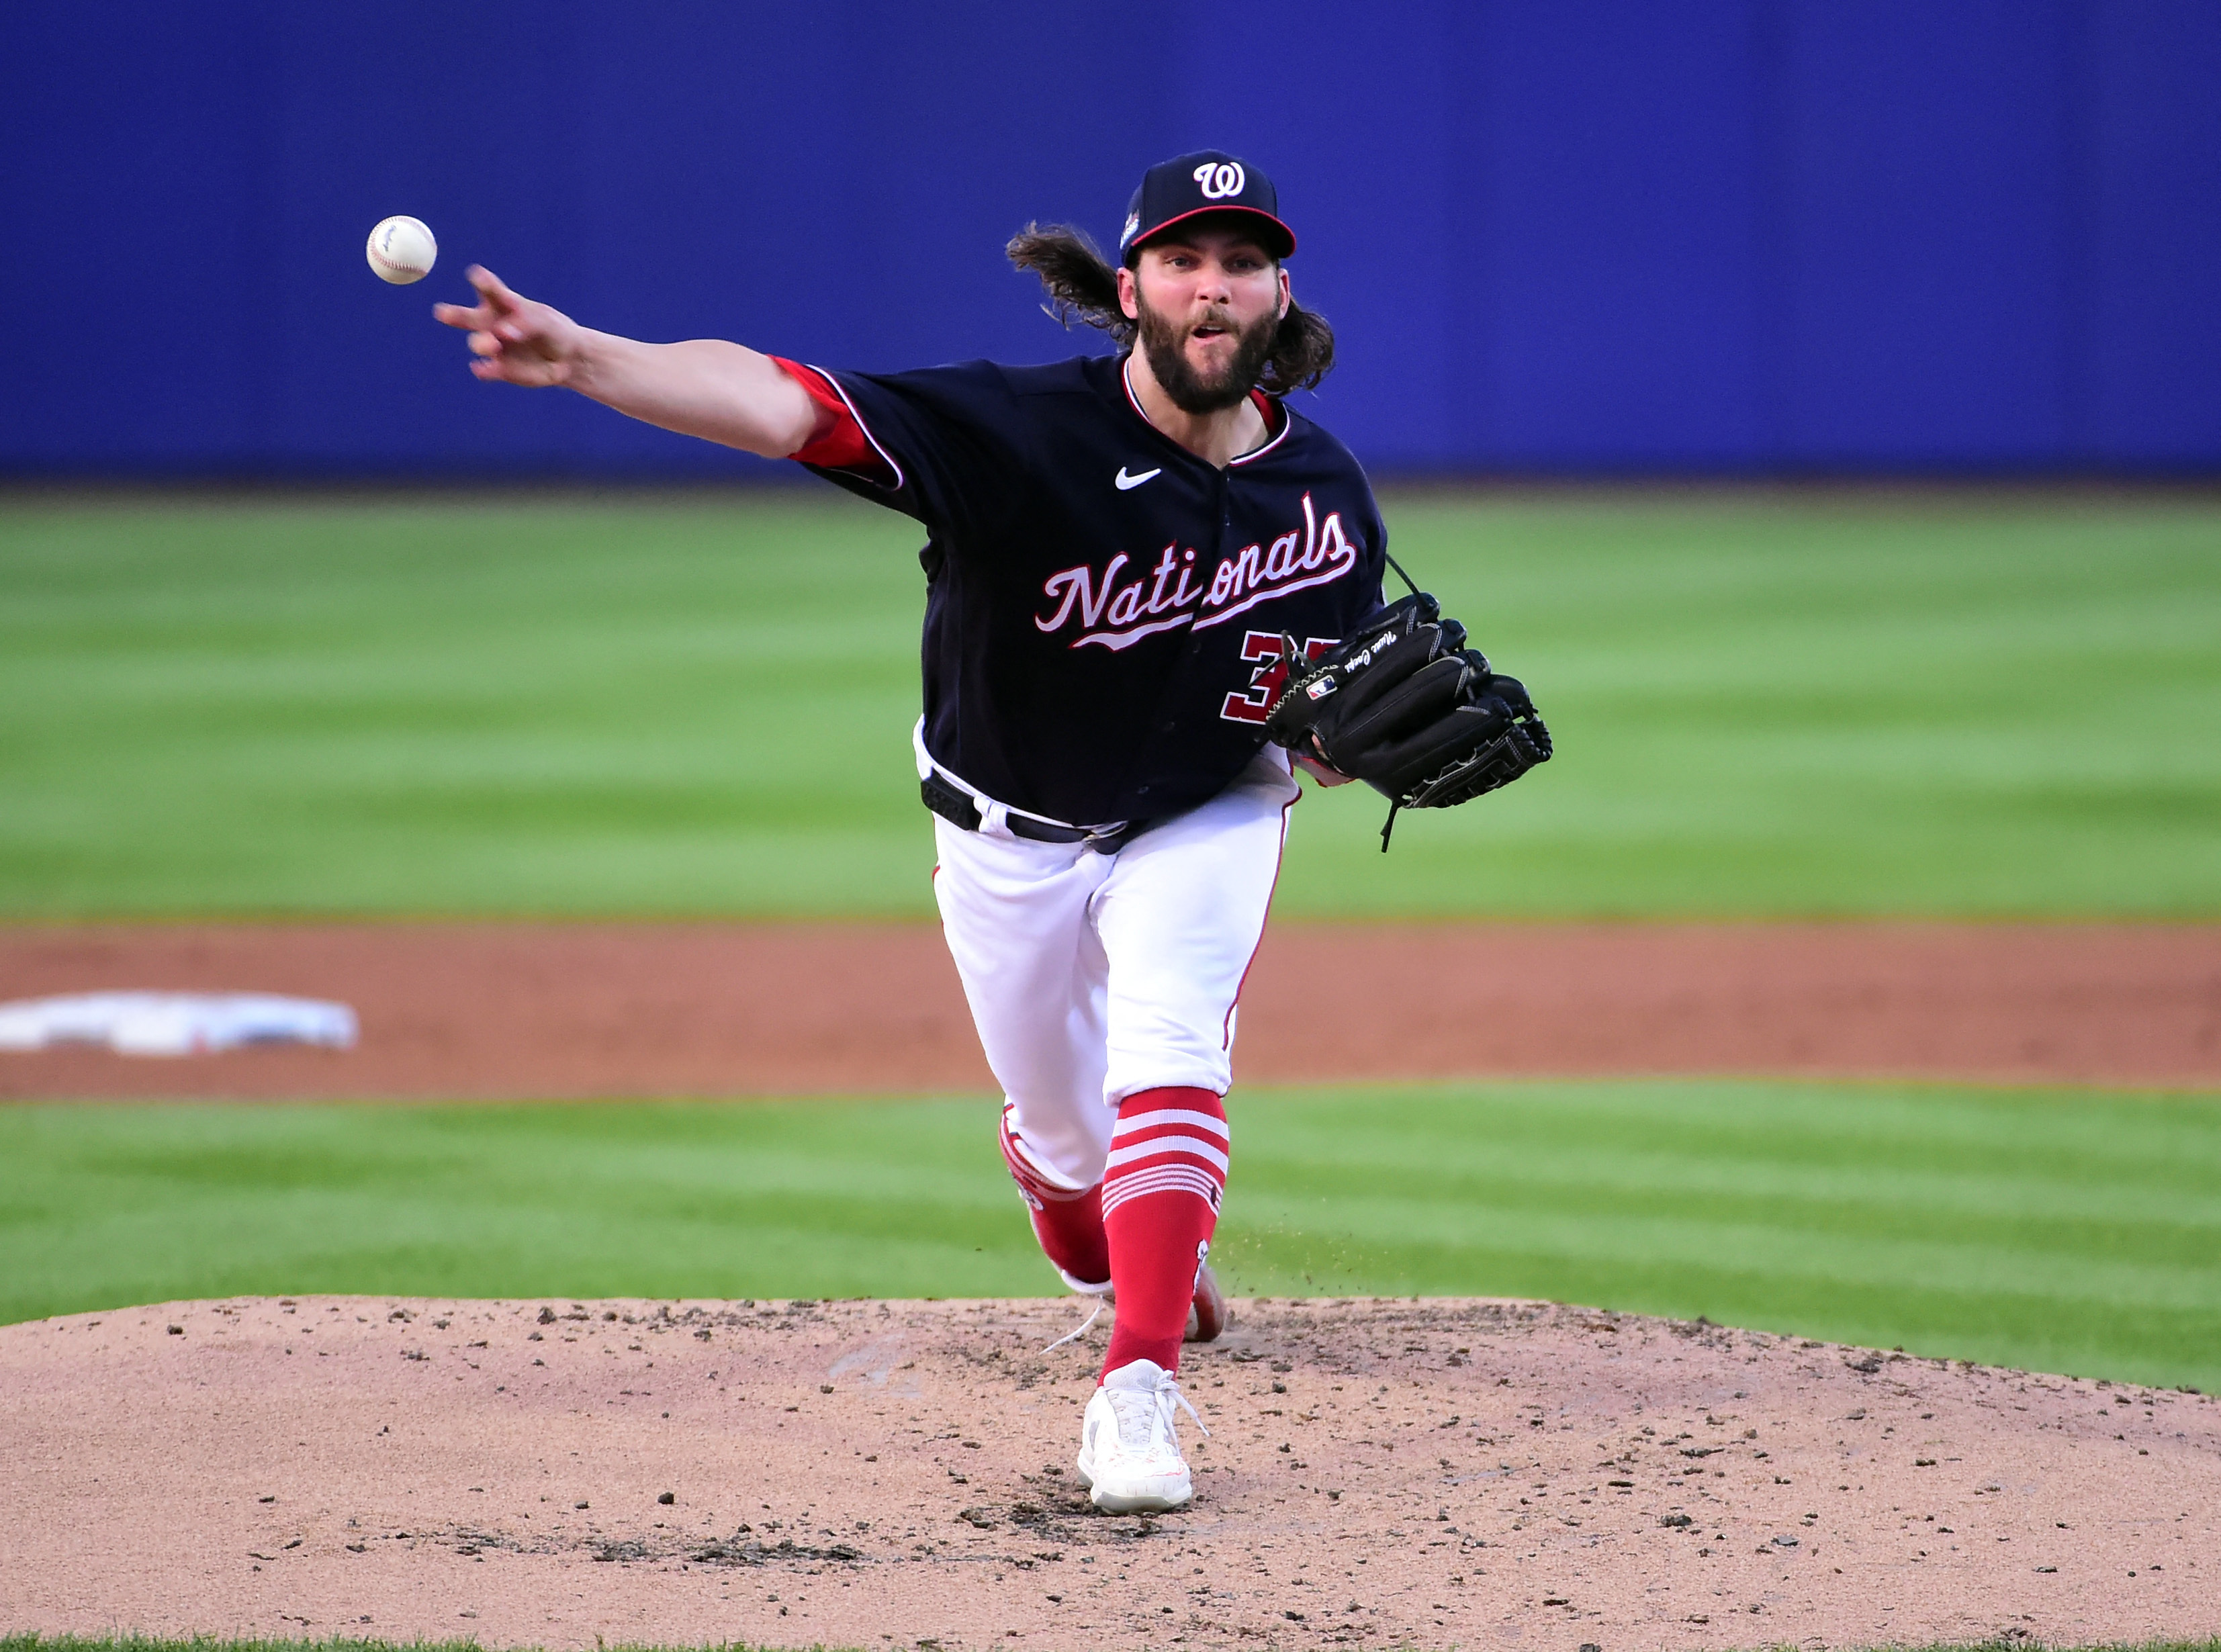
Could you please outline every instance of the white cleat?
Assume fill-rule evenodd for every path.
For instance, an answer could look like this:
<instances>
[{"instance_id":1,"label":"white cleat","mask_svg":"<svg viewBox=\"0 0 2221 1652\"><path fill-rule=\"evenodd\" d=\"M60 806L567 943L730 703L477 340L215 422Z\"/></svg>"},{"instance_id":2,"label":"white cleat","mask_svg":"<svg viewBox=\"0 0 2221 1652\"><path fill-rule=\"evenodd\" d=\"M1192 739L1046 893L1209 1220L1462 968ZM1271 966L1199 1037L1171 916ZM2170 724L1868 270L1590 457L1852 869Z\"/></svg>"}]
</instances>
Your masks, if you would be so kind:
<instances>
[{"instance_id":1,"label":"white cleat","mask_svg":"<svg viewBox=\"0 0 2221 1652\"><path fill-rule=\"evenodd\" d=\"M1175 1377L1150 1360L1136 1360L1108 1374L1089 1402L1083 1417L1083 1441L1075 1466L1096 1507L1114 1513L1167 1511L1184 1505L1192 1498L1192 1482L1177 1437L1173 1417L1175 1406L1186 1411L1202 1430L1201 1420L1180 1391Z\"/></svg>"}]
</instances>

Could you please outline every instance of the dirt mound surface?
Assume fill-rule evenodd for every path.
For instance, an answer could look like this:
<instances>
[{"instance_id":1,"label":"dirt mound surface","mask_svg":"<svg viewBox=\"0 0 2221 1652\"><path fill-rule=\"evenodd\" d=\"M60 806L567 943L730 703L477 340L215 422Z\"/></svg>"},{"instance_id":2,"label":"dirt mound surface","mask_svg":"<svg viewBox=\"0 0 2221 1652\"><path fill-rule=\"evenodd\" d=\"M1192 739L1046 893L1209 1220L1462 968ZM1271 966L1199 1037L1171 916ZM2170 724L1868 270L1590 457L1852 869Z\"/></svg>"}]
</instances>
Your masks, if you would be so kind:
<instances>
[{"instance_id":1,"label":"dirt mound surface","mask_svg":"<svg viewBox=\"0 0 2221 1652\"><path fill-rule=\"evenodd\" d=\"M1986 925L1278 925L1268 934L1244 993L1236 1074L1244 1083L1527 1074L1753 1073L2204 1086L2221 1084L2221 926ZM361 1012L362 1044L352 1052L263 1048L182 1061L135 1060L85 1049L0 1054L0 1096L551 1097L991 1091L953 966L931 925L441 925L92 927L0 930L0 999L103 989L253 990L342 999Z\"/></svg>"},{"instance_id":2,"label":"dirt mound surface","mask_svg":"<svg viewBox=\"0 0 2221 1652\"><path fill-rule=\"evenodd\" d=\"M2207 1635L2221 1622L2221 1408L2212 1399L1939 1362L1720 1329L1533 1304L1482 1301L1242 1303L1223 1342L1191 1353L1184 1380L1212 1435L1189 1437L1199 1492L1191 1509L1154 1520L1095 1515L1069 1467L1101 1342L1040 1351L1073 1321L1067 1303L502 1303L309 1298L166 1305L0 1328L1 1621L14 1630L479 1638L493 1646L616 1643L1104 1648L1498 1643L1667 1647L1915 1643L2026 1634L2053 1643Z\"/></svg>"}]
</instances>

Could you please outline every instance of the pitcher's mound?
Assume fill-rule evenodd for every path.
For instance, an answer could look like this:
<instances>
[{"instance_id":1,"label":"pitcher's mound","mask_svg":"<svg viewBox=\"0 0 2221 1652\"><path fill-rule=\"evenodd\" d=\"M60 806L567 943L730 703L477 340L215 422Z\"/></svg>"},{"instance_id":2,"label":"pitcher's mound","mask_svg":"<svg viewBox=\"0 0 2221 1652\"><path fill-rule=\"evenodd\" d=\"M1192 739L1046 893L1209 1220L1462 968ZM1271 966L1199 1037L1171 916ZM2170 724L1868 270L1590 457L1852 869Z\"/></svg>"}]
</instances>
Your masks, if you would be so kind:
<instances>
[{"instance_id":1,"label":"pitcher's mound","mask_svg":"<svg viewBox=\"0 0 2221 1652\"><path fill-rule=\"evenodd\" d=\"M0 1505L0 1621L14 1630L479 1639L490 1645L749 1644L879 1648L1523 1644L1553 1649L1912 1643L2025 1635L2054 1643L2205 1635L2221 1620L2221 1410L2212 1399L1913 1359L1757 1334L1536 1304L1488 1301L1244 1303L1223 1342L1189 1352L1183 1378L1212 1436L1187 1431L1198 1492L1190 1510L1154 1520L1095 1515L1070 1467L1101 1342L1039 1352L1075 1320L1067 1302L584 1304L304 1298L137 1308L0 1329L0 1450L11 1486Z\"/></svg>"}]
</instances>

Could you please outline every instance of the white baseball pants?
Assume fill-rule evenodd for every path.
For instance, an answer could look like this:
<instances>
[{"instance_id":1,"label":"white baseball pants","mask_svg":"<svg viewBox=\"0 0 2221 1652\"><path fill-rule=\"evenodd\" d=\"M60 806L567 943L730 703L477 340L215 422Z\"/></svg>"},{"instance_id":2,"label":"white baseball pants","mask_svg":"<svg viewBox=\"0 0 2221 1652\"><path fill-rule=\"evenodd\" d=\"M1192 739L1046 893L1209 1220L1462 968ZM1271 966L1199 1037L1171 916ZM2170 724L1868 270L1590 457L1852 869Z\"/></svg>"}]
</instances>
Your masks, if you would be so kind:
<instances>
[{"instance_id":1,"label":"white baseball pants","mask_svg":"<svg viewBox=\"0 0 2221 1652\"><path fill-rule=\"evenodd\" d=\"M1203 805L1149 829L1110 856L1078 844L1041 843L1012 835L1002 807L981 797L982 828L971 833L935 816L939 863L934 883L946 934L989 1065L1007 1095L1010 1130L1025 1158L1051 1184L1082 1191L1102 1180L1119 1103L1132 1093L1164 1086L1228 1091L1238 994L1263 932L1285 839L1286 812L1300 793L1282 753L1269 747L1224 791Z\"/></svg>"}]
</instances>

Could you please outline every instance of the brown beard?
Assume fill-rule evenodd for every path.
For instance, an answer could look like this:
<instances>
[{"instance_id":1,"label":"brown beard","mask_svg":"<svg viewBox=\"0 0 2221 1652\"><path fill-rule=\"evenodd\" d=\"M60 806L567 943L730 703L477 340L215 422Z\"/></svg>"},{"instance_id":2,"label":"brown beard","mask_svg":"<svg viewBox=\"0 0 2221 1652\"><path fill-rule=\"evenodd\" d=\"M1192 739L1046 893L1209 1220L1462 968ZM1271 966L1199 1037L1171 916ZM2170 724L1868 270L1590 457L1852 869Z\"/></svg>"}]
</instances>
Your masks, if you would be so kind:
<instances>
[{"instance_id":1,"label":"brown beard","mask_svg":"<svg viewBox=\"0 0 2221 1652\"><path fill-rule=\"evenodd\" d=\"M1245 330L1237 331L1236 351L1221 372L1208 379L1194 370L1182 347L1195 323L1180 324L1149 309L1136 288L1134 297L1139 312L1137 341L1158 384L1175 406L1191 416L1205 416L1238 405L1254 389L1272 351L1280 317L1268 310ZM1214 313L1204 319L1226 325L1226 317Z\"/></svg>"}]
</instances>

